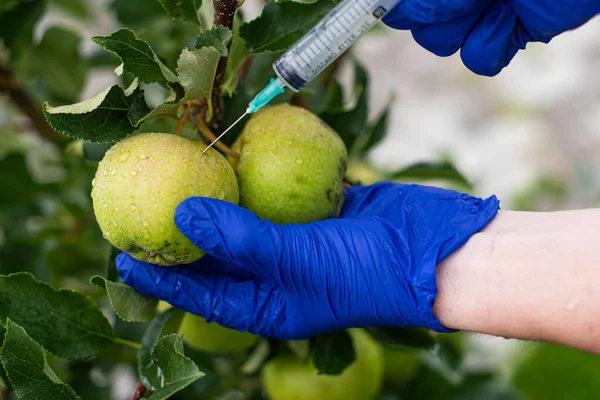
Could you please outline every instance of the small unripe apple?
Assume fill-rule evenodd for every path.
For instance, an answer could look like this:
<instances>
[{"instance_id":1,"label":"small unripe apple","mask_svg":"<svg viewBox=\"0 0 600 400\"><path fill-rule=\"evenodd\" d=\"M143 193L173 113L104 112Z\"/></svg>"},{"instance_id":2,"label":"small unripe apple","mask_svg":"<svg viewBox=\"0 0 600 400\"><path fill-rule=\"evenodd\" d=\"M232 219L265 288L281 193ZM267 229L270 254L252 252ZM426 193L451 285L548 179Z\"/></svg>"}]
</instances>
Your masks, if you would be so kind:
<instances>
[{"instance_id":1,"label":"small unripe apple","mask_svg":"<svg viewBox=\"0 0 600 400\"><path fill-rule=\"evenodd\" d=\"M279 105L266 107L254 114L232 146L240 155L239 160L230 157L229 160L235 169L240 189L240 205L256 214L261 218L282 224L303 223L338 217L343 205L343 178L346 170L347 150L340 136L313 113L303 108L283 103Z\"/></svg>"},{"instance_id":2,"label":"small unripe apple","mask_svg":"<svg viewBox=\"0 0 600 400\"><path fill-rule=\"evenodd\" d=\"M223 155L212 149L203 154L206 145L170 133L144 133L131 136L117 143L108 150L99 164L93 181L91 194L95 216L105 238L116 247L139 260L166 266L186 264L200 259L205 253L191 242L177 227L174 221L176 208L183 200L195 196L215 198L238 204L239 191L235 173Z\"/></svg>"},{"instance_id":3,"label":"small unripe apple","mask_svg":"<svg viewBox=\"0 0 600 400\"><path fill-rule=\"evenodd\" d=\"M247 332L242 332L232 329L224 327L214 322L209 323L202 317L186 312L179 327L178 332L182 334L182 338L185 344L196 350L221 353L237 353L245 351L254 345L260 337ZM170 303L160 300L157 309L160 313L171 307Z\"/></svg>"},{"instance_id":4,"label":"small unripe apple","mask_svg":"<svg viewBox=\"0 0 600 400\"><path fill-rule=\"evenodd\" d=\"M305 400L328 399L355 400L372 400L381 389L384 373L384 355L382 347L362 329L349 329L348 331L352 338L356 356L355 361L339 375L331 375L319 374L311 359L302 360L290 355L277 355L266 363L262 372L263 384L270 400Z\"/></svg>"}]
</instances>

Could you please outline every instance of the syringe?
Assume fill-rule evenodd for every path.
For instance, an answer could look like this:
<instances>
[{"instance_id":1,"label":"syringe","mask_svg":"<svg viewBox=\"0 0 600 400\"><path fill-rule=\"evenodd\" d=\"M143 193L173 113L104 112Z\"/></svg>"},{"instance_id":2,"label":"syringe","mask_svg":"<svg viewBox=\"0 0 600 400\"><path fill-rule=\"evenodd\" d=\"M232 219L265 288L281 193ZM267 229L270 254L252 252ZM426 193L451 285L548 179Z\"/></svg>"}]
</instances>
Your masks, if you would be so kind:
<instances>
[{"instance_id":1,"label":"syringe","mask_svg":"<svg viewBox=\"0 0 600 400\"><path fill-rule=\"evenodd\" d=\"M245 113L240 117L205 149L204 153L226 134L233 127L248 114L256 112L267 104L287 87L295 92L299 91L334 61L382 18L390 10L403 0L344 0L333 9L296 43L274 62L273 68L277 77L271 79L269 84L251 101Z\"/></svg>"}]
</instances>

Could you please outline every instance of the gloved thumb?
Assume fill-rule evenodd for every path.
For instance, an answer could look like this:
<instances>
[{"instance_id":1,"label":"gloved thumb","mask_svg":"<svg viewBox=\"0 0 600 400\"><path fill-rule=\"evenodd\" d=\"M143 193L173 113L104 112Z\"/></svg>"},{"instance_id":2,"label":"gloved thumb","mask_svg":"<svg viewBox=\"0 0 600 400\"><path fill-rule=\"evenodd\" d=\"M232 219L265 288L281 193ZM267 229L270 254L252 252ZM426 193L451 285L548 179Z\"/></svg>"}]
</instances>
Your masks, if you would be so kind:
<instances>
[{"instance_id":1,"label":"gloved thumb","mask_svg":"<svg viewBox=\"0 0 600 400\"><path fill-rule=\"evenodd\" d=\"M232 262L255 273L260 273L266 268L277 265L278 255L281 248L281 243L279 231L276 226L267 220L262 220L255 214L237 205L221 200L202 197L193 197L183 201L176 209L175 218L175 223L185 236L199 248L214 257L224 262Z\"/></svg>"}]
</instances>

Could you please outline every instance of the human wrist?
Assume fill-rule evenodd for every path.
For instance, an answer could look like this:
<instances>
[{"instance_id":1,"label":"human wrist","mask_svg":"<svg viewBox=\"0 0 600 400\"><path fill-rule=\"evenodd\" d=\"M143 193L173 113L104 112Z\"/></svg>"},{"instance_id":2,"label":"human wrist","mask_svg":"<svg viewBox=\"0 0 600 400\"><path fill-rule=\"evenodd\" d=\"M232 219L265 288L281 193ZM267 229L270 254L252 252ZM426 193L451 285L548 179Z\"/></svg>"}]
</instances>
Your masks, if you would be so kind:
<instances>
[{"instance_id":1,"label":"human wrist","mask_svg":"<svg viewBox=\"0 0 600 400\"><path fill-rule=\"evenodd\" d=\"M522 214L509 211L499 211L495 219L481 231L475 234L459 249L439 264L436 273L438 292L433 307L433 312L443 325L450 329L490 334L498 336L511 337L521 335L525 325L523 321L531 322L531 318L524 314L530 311L526 308L512 307L509 299L515 294L514 283L519 281L520 276L511 276L519 271L504 264L515 240L514 230L522 223Z\"/></svg>"}]
</instances>

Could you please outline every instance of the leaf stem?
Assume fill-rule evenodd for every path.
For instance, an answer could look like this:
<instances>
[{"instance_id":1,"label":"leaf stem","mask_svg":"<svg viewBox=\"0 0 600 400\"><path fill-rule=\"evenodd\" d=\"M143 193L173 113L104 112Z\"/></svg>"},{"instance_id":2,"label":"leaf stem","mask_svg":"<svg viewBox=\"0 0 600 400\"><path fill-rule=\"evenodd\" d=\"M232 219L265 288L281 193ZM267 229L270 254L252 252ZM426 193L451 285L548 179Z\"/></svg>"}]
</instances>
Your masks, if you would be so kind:
<instances>
[{"instance_id":1,"label":"leaf stem","mask_svg":"<svg viewBox=\"0 0 600 400\"><path fill-rule=\"evenodd\" d=\"M142 345L139 343L127 340L119 337L115 337L112 342L120 344L136 349L141 349Z\"/></svg>"},{"instance_id":2,"label":"leaf stem","mask_svg":"<svg viewBox=\"0 0 600 400\"><path fill-rule=\"evenodd\" d=\"M53 130L47 122L41 110L41 106L35 102L31 96L18 81L13 71L8 65L0 64L0 92L7 92L10 99L30 120L33 126L40 136L50 141L55 141L59 138L58 133Z\"/></svg>"},{"instance_id":3,"label":"leaf stem","mask_svg":"<svg viewBox=\"0 0 600 400\"><path fill-rule=\"evenodd\" d=\"M222 97L221 88L226 70L228 58L230 52L232 40L231 39L227 45L227 56L220 58L213 83L212 92L212 103L213 115L210 122L213 127L217 127L220 121L222 110ZM214 26L223 26L233 31L233 26L236 9L240 6L238 0L213 0L214 10Z\"/></svg>"},{"instance_id":4,"label":"leaf stem","mask_svg":"<svg viewBox=\"0 0 600 400\"><path fill-rule=\"evenodd\" d=\"M176 135L181 137L181 133L183 125L188 116L190 109L187 105L186 103L184 106L184 110L176 125Z\"/></svg>"}]
</instances>

